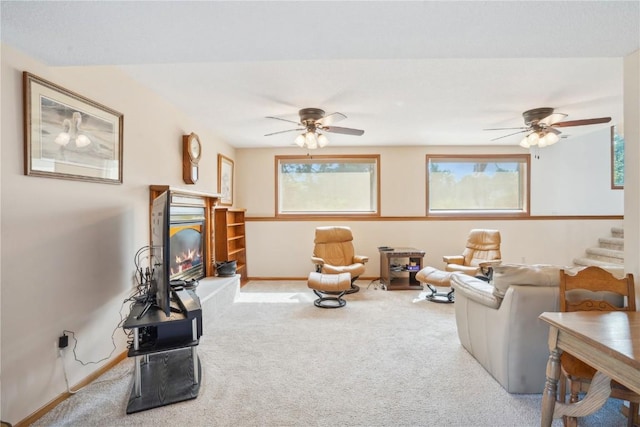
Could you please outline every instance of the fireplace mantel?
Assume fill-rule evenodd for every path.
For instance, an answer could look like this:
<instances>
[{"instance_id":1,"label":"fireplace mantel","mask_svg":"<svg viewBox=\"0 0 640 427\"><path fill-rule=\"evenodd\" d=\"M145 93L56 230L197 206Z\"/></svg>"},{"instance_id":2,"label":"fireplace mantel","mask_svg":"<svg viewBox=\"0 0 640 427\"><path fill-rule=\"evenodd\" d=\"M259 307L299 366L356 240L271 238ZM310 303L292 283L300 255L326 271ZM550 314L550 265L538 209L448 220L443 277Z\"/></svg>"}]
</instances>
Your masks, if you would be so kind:
<instances>
[{"instance_id":1,"label":"fireplace mantel","mask_svg":"<svg viewBox=\"0 0 640 427\"><path fill-rule=\"evenodd\" d=\"M174 187L166 185L149 185L150 197L149 204L150 214L149 218L151 218L151 211L154 199L165 191L169 191L170 200L171 206L190 206L203 207L205 210L205 239L204 243L206 256L205 276L215 276L215 247L214 224L214 210L221 197L220 193L209 193ZM149 224L151 234L151 220Z\"/></svg>"}]
</instances>

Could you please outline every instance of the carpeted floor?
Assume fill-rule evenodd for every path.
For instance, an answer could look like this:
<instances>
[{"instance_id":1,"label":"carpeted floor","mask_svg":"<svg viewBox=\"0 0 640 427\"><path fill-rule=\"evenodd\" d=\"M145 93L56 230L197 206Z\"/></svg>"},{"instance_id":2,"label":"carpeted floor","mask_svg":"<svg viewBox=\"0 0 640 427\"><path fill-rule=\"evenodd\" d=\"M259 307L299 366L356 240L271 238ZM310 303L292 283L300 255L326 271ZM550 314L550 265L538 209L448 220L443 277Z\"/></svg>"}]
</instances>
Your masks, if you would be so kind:
<instances>
[{"instance_id":1,"label":"carpeted floor","mask_svg":"<svg viewBox=\"0 0 640 427\"><path fill-rule=\"evenodd\" d=\"M129 415L125 413L132 384L133 360L124 361L93 384L59 405L34 425L39 426L157 426L168 425L207 426L538 426L542 395L513 395L506 392L460 345L456 333L453 304L437 304L418 299L419 291L382 291L360 281L361 292L344 297L349 301L345 308L329 310L316 308L312 302L316 296L300 281L284 282L251 282L242 288L234 303L220 317L207 319L198 352L203 370L203 382L197 399ZM610 400L599 412L580 421L581 426L626 426L626 419L619 414L620 401ZM554 426L563 424L557 419Z\"/></svg>"}]
</instances>

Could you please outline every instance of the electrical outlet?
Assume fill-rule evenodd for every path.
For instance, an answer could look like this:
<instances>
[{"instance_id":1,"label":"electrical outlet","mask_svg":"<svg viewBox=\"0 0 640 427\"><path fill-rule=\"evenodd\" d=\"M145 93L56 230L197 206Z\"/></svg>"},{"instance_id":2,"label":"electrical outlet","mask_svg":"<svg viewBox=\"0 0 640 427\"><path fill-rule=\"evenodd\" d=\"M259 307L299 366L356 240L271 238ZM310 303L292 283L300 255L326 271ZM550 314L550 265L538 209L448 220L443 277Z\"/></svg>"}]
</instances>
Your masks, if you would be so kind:
<instances>
[{"instance_id":1,"label":"electrical outlet","mask_svg":"<svg viewBox=\"0 0 640 427\"><path fill-rule=\"evenodd\" d=\"M58 346L60 349L65 348L68 346L68 337L67 335L63 333L59 338Z\"/></svg>"}]
</instances>

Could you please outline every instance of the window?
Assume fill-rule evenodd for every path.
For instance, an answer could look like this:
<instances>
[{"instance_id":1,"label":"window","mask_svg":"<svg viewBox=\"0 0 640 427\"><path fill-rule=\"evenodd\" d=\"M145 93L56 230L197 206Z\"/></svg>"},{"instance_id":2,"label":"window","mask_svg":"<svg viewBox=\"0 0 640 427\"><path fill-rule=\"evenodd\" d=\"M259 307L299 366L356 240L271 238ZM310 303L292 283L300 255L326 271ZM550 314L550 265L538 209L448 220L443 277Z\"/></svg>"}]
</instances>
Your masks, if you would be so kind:
<instances>
[{"instance_id":1,"label":"window","mask_svg":"<svg viewBox=\"0 0 640 427\"><path fill-rule=\"evenodd\" d=\"M616 126L611 126L611 189L624 189L624 140L622 135L617 131Z\"/></svg>"},{"instance_id":2,"label":"window","mask_svg":"<svg viewBox=\"0 0 640 427\"><path fill-rule=\"evenodd\" d=\"M529 212L529 185L530 155L499 155L483 156L427 155L427 216L527 216Z\"/></svg>"},{"instance_id":3,"label":"window","mask_svg":"<svg viewBox=\"0 0 640 427\"><path fill-rule=\"evenodd\" d=\"M379 155L375 156L276 156L276 204L278 216L291 215L356 215L379 216Z\"/></svg>"}]
</instances>

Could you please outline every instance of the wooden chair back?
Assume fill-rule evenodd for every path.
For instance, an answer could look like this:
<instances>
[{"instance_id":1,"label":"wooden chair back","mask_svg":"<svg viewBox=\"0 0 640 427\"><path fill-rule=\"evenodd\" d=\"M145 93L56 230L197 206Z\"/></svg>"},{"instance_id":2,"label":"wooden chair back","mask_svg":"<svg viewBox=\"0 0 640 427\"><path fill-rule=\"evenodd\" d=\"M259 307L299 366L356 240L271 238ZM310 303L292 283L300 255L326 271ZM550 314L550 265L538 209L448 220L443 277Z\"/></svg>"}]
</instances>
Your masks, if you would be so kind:
<instances>
[{"instance_id":1,"label":"wooden chair back","mask_svg":"<svg viewBox=\"0 0 640 427\"><path fill-rule=\"evenodd\" d=\"M608 271L596 266L589 266L579 271L575 274L571 274L562 269L560 273L560 311L564 312L577 311L636 311L634 280L632 273L622 278L618 278ZM626 297L626 306L623 302Z\"/></svg>"}]
</instances>

